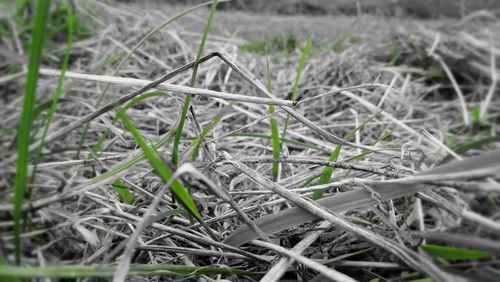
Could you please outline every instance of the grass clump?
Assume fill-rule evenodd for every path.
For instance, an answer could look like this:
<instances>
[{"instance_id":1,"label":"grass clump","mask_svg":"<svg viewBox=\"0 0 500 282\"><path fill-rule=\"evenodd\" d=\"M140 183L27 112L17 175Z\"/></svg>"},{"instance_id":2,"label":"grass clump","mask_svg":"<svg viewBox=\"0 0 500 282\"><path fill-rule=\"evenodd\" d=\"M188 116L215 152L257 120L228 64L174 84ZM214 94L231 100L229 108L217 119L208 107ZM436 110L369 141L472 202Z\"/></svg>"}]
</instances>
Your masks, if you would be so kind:
<instances>
[{"instance_id":1,"label":"grass clump","mask_svg":"<svg viewBox=\"0 0 500 282\"><path fill-rule=\"evenodd\" d=\"M53 1L45 23L45 40L44 44L46 48L50 48L68 40L68 36L69 25L72 25L73 35L77 40L85 39L93 35L93 28L90 21L85 20L78 11L73 11L72 5L66 1ZM21 43L24 50L29 50L31 44L30 35L35 31L34 19L36 16L36 1L16 1L10 4L4 0L4 7L8 10L16 29L15 34L8 22L4 19L0 20L0 37L13 38L17 36L21 39ZM66 12L71 9L73 12L71 16Z\"/></svg>"},{"instance_id":2,"label":"grass clump","mask_svg":"<svg viewBox=\"0 0 500 282\"><path fill-rule=\"evenodd\" d=\"M326 51L332 51L336 53L341 53L343 52L352 46L357 45L358 45L362 42L362 38L353 34L348 33L338 38L329 40L322 43L320 47L320 48L323 52Z\"/></svg>"},{"instance_id":3,"label":"grass clump","mask_svg":"<svg viewBox=\"0 0 500 282\"><path fill-rule=\"evenodd\" d=\"M267 54L280 55L289 55L294 53L299 47L299 43L295 35L290 32L287 36L279 37L271 37L273 38L255 40L241 45L239 47L242 51L263 55Z\"/></svg>"}]
</instances>

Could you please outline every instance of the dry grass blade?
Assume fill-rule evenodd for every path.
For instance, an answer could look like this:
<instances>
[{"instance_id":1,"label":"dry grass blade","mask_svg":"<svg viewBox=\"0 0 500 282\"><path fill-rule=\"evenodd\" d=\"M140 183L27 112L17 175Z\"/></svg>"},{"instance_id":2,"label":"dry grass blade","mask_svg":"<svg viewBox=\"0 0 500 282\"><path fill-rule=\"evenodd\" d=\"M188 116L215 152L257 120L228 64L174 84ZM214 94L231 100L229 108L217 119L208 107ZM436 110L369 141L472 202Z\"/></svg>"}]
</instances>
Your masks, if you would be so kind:
<instances>
[{"instance_id":1,"label":"dry grass blade","mask_svg":"<svg viewBox=\"0 0 500 282\"><path fill-rule=\"evenodd\" d=\"M260 281L274 282L279 280L292 264L294 261L294 257L282 257L266 274ZM325 229L331 226L331 223L325 221L318 225L319 230L310 232L307 237L294 246L290 251L294 253L299 255L318 239L321 234L325 231Z\"/></svg>"},{"instance_id":2,"label":"dry grass blade","mask_svg":"<svg viewBox=\"0 0 500 282\"><path fill-rule=\"evenodd\" d=\"M260 104L284 106L293 106L295 102L286 100L264 98L216 91L191 87L175 85L162 82L157 84L156 82L161 80L150 81L138 79L100 75L94 75L71 72L67 72L65 77L69 78L85 80L97 82L104 82L123 85L124 86L142 86L140 93L125 96L111 103L114 106L120 105L128 101L134 97L141 94L150 89L154 88L169 91L216 98ZM41 69L40 72L42 75L55 76L60 76L60 70L45 69ZM101 112L103 108L108 108L105 106L98 111Z\"/></svg>"},{"instance_id":3,"label":"dry grass blade","mask_svg":"<svg viewBox=\"0 0 500 282\"><path fill-rule=\"evenodd\" d=\"M122 85L128 85L143 86L143 87L112 102L95 111L88 114L82 118L59 130L47 136L45 142L48 143L52 142L85 124L88 121L92 120L116 107L153 88L156 88L195 95L205 95L209 97L215 97L232 100L255 103L270 104L289 106L295 104L291 101L255 97L219 92L215 91L168 84L163 83L163 82L192 67L195 63L189 63L165 75L154 81L148 81L136 79L94 75L82 74L70 72L66 72L66 77L71 78L95 81L121 84ZM61 71L55 70L41 69L40 74L49 75L59 76ZM200 63L212 58L215 55L211 54L200 59ZM30 150L33 150L41 145L37 143L30 146Z\"/></svg>"},{"instance_id":4,"label":"dry grass blade","mask_svg":"<svg viewBox=\"0 0 500 282\"><path fill-rule=\"evenodd\" d=\"M353 143L345 140L334 135L323 129L319 126L312 122L303 115L291 107L284 105L280 105L282 109L312 131L319 135L328 141L335 144L341 144L352 147L369 150L370 151L379 149L377 148L373 148L369 146L359 145ZM221 59L236 72L240 75L249 83L271 99L276 99L266 88L259 80L252 76L250 72L241 66L239 66L229 60L226 56L221 53L214 54ZM298 103L294 102L294 106Z\"/></svg>"},{"instance_id":5,"label":"dry grass blade","mask_svg":"<svg viewBox=\"0 0 500 282\"><path fill-rule=\"evenodd\" d=\"M274 244L260 241L256 240L252 240L252 244L270 249L287 256L303 264L308 267L317 271L326 277L334 281L353 282L358 281L346 275L333 269L327 267L313 260L307 258L301 255ZM261 281L270 281L263 278Z\"/></svg>"},{"instance_id":6,"label":"dry grass blade","mask_svg":"<svg viewBox=\"0 0 500 282\"><path fill-rule=\"evenodd\" d=\"M349 210L361 208L376 204L380 201L386 201L413 194L431 188L430 186L418 184L387 184L374 185L373 189L379 194L379 200L375 199L369 191L362 189L358 189L346 192L340 193L318 200L317 203L333 212L341 212ZM455 162L433 168L419 174L424 177L428 175L436 175L441 179L443 174L450 173L462 174L470 170L480 170L485 168L493 170L497 170L500 165L500 151L496 151L491 153L472 158L462 161ZM305 223L316 218L316 216L300 208L293 208L282 212L262 217L256 220L257 225L266 233L271 234L299 224ZM245 226L242 226L225 239L226 243L237 246L247 243L256 238ZM405 185L405 189L401 189L401 185Z\"/></svg>"},{"instance_id":7,"label":"dry grass blade","mask_svg":"<svg viewBox=\"0 0 500 282\"><path fill-rule=\"evenodd\" d=\"M181 165L168 180L167 182L155 196L154 200L143 215L143 217L138 223L136 228L132 235L129 237L127 245L125 250L117 266L113 277L113 281L116 282L125 281L129 271L130 267L130 261L136 245L136 242L140 235L147 226L151 223L150 218L155 210L156 210L162 199L167 190L180 178L182 174L186 173L186 168ZM123 113L119 114L123 119Z\"/></svg>"},{"instance_id":8,"label":"dry grass blade","mask_svg":"<svg viewBox=\"0 0 500 282\"><path fill-rule=\"evenodd\" d=\"M278 184L267 179L242 163L234 162L233 160L233 165L252 180L260 185L269 189L293 203L302 209L298 209L303 213L309 213L317 217L327 220L331 223L347 231L362 237L366 240L394 254L408 265L417 270L430 276L437 281L449 281L453 279L456 281L464 281L463 279L445 272L435 265L429 260L406 248L398 244L393 241L375 233L352 223L331 209L327 209L320 203L311 202L301 197ZM228 237L225 242L234 245L240 245L242 235L239 229L240 238ZM281 221L273 221L271 224L283 226ZM298 219L289 213L287 215L294 221ZM367 192L370 196L372 200L371 192ZM252 236L244 236L249 237L253 240ZM293 222L294 225L298 222ZM349 199L352 201L356 199Z\"/></svg>"}]
</instances>

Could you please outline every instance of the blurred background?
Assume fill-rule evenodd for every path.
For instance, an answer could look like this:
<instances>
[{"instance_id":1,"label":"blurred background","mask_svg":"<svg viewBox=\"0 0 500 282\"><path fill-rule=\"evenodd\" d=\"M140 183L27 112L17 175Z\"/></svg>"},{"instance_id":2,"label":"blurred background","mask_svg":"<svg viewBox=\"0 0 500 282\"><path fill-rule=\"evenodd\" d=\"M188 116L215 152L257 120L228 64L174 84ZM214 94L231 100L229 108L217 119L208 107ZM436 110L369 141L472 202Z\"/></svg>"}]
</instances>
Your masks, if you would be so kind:
<instances>
[{"instance_id":1,"label":"blurred background","mask_svg":"<svg viewBox=\"0 0 500 282\"><path fill-rule=\"evenodd\" d=\"M352 15L363 13L391 16L411 16L419 18L460 17L474 11L481 9L486 9L492 12L500 12L500 1L496 0L421 0L417 1L411 0L360 0L356 1L348 0L276 0L272 1L264 0L234 0L232 1L220 4L220 9L239 10L253 12L275 13L285 15L297 14L316 15L333 15L337 14ZM204 2L199 0L176 0L168 2L174 4L181 4L190 5Z\"/></svg>"}]
</instances>

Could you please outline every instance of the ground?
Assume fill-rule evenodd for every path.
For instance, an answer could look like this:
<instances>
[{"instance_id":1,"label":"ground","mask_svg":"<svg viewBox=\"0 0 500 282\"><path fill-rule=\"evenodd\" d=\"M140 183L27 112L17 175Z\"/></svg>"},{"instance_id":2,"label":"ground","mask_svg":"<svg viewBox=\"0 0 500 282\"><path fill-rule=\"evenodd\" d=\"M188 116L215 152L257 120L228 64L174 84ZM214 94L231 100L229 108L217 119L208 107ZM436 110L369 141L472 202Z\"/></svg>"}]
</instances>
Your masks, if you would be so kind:
<instances>
[{"instance_id":1,"label":"ground","mask_svg":"<svg viewBox=\"0 0 500 282\"><path fill-rule=\"evenodd\" d=\"M22 127L21 117L28 90L26 78L33 68L26 63L33 51L29 44L37 38L29 24L37 10L30 6L2 15L1 36L0 171L0 280L4 277L48 277L90 279L97 277L121 279L125 276L140 281L167 281L179 279L206 281L321 281L327 278L344 281L495 281L500 273L498 261L500 168L498 124L500 107L497 90L500 22L493 11L480 11L465 15L443 13L424 20L404 11L384 13L376 9L359 9L353 14L337 10L313 13L300 5L301 14L287 15L277 10L264 12L229 6L215 12L203 53L220 55L200 64L194 80L191 69L177 71L196 58L211 6L201 7L160 29L155 29L196 3L170 6L160 1L75 1L73 7L57 1L51 5L27 141L27 186L19 192ZM59 87L68 36L68 11L75 11L74 35L64 79ZM55 92L61 95L49 122ZM183 109L187 117L183 129L179 129ZM174 147L177 132L179 140L178 156ZM183 107L189 92L191 108ZM165 75L161 84L149 84Z\"/></svg>"}]
</instances>

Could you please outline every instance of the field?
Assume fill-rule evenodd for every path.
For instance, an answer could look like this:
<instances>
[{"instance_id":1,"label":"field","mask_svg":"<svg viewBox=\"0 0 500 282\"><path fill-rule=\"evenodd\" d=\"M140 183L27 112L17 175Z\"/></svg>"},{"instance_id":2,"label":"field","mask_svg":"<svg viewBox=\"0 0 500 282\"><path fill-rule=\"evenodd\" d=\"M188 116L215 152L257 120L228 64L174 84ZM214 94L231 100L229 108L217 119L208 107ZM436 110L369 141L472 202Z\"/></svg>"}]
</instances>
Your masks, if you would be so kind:
<instances>
[{"instance_id":1,"label":"field","mask_svg":"<svg viewBox=\"0 0 500 282\"><path fill-rule=\"evenodd\" d=\"M497 281L500 276L500 100L498 95L500 32L498 5L491 1L438 1L434 4L406 1L330 1L208 1L176 1L176 6L159 1L38 1L2 1L0 19L0 281L109 281L465 281Z\"/></svg>"}]
</instances>

